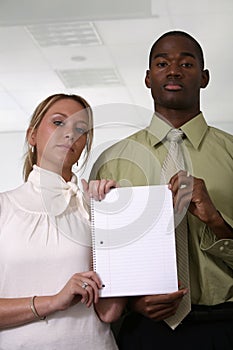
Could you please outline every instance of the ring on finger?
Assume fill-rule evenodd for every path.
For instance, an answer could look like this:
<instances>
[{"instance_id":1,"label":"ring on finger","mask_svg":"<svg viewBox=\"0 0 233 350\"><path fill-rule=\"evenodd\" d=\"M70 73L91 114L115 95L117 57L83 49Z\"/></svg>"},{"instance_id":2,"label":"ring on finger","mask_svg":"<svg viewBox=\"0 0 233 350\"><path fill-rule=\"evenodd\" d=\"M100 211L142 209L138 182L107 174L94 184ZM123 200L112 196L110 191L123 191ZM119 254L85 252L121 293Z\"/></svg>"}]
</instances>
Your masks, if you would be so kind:
<instances>
[{"instance_id":1,"label":"ring on finger","mask_svg":"<svg viewBox=\"0 0 233 350\"><path fill-rule=\"evenodd\" d=\"M89 284L87 282L83 282L82 286L80 286L84 289L86 289L87 288Z\"/></svg>"},{"instance_id":2,"label":"ring on finger","mask_svg":"<svg viewBox=\"0 0 233 350\"><path fill-rule=\"evenodd\" d=\"M180 187L180 189L186 188L188 186L185 184L181 184Z\"/></svg>"},{"instance_id":3,"label":"ring on finger","mask_svg":"<svg viewBox=\"0 0 233 350\"><path fill-rule=\"evenodd\" d=\"M190 174L188 170L186 176L186 177L190 177Z\"/></svg>"}]
</instances>

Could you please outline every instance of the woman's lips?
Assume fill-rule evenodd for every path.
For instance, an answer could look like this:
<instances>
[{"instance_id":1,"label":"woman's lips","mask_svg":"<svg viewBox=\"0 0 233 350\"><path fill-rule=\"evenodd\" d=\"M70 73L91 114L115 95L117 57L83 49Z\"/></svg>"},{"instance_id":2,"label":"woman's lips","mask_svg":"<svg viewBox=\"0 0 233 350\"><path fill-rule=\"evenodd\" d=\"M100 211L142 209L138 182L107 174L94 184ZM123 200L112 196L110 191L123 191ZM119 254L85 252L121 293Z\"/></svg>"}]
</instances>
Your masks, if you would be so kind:
<instances>
[{"instance_id":1,"label":"woman's lips","mask_svg":"<svg viewBox=\"0 0 233 350\"><path fill-rule=\"evenodd\" d=\"M67 151L75 152L74 151L72 147L68 145L65 145L61 144L63 145L58 145L58 147Z\"/></svg>"}]
</instances>

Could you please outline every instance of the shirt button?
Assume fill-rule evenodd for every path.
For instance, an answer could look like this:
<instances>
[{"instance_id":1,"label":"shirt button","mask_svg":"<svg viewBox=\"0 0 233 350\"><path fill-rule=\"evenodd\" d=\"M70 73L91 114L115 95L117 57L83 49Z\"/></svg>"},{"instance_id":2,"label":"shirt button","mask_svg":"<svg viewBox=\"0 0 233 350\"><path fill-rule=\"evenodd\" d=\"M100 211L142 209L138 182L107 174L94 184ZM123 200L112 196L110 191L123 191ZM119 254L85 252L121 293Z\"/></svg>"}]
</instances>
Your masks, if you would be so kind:
<instances>
[{"instance_id":1,"label":"shirt button","mask_svg":"<svg viewBox=\"0 0 233 350\"><path fill-rule=\"evenodd\" d=\"M229 241L225 241L224 244L225 246L229 245Z\"/></svg>"},{"instance_id":2,"label":"shirt button","mask_svg":"<svg viewBox=\"0 0 233 350\"><path fill-rule=\"evenodd\" d=\"M219 250L222 251L224 250L224 247L222 246L220 246Z\"/></svg>"}]
</instances>

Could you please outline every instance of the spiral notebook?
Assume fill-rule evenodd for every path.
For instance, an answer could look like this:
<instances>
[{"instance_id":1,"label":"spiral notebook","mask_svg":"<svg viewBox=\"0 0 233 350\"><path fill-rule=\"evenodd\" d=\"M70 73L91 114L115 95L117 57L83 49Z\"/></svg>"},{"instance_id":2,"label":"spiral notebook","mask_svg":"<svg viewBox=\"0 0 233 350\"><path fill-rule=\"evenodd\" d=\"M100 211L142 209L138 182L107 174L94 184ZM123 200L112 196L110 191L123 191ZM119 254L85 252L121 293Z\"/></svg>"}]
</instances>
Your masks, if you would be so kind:
<instances>
[{"instance_id":1,"label":"spiral notebook","mask_svg":"<svg viewBox=\"0 0 233 350\"><path fill-rule=\"evenodd\" d=\"M104 200L99 202L94 200L91 201L91 220L92 234L93 268L98 274L102 281L102 288L100 291L100 297L126 296L139 295L160 294L173 292L178 289L175 241L174 218L171 192L166 185L160 185L156 186L148 186L126 187L113 189L109 192Z\"/></svg>"}]
</instances>

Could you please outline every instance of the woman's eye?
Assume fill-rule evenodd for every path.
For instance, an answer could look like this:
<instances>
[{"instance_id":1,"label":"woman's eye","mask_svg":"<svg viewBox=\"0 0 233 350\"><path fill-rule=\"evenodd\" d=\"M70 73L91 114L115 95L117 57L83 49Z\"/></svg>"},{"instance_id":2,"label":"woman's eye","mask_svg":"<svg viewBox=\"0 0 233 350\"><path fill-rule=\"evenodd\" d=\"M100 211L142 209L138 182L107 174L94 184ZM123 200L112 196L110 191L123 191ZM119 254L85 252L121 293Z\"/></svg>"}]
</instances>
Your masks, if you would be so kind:
<instances>
[{"instance_id":1,"label":"woman's eye","mask_svg":"<svg viewBox=\"0 0 233 350\"><path fill-rule=\"evenodd\" d=\"M76 128L76 131L80 134L84 134L88 132L84 129L82 128Z\"/></svg>"},{"instance_id":2,"label":"woman's eye","mask_svg":"<svg viewBox=\"0 0 233 350\"><path fill-rule=\"evenodd\" d=\"M65 124L63 122L59 120L55 120L53 123L57 126L60 126Z\"/></svg>"}]
</instances>

